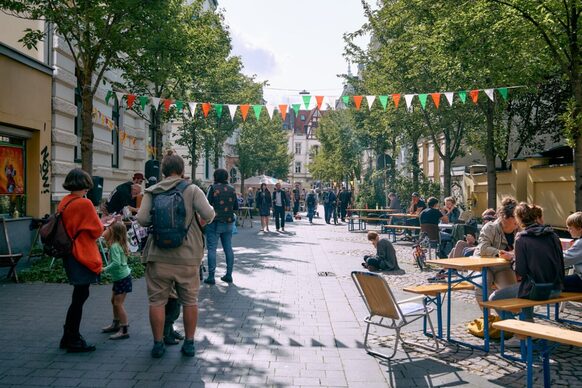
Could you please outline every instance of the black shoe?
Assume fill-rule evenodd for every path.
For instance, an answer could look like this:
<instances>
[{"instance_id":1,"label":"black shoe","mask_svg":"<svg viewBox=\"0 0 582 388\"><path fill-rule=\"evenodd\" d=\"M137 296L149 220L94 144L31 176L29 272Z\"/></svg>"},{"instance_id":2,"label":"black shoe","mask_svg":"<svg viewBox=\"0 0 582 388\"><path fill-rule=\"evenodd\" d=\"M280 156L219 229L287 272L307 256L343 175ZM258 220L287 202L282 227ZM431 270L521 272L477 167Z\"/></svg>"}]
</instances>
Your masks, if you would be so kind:
<instances>
[{"instance_id":1,"label":"black shoe","mask_svg":"<svg viewBox=\"0 0 582 388\"><path fill-rule=\"evenodd\" d=\"M154 341L154 345L151 351L151 357L156 358L160 358L164 355L165 351L164 341L160 341L158 342Z\"/></svg>"},{"instance_id":2,"label":"black shoe","mask_svg":"<svg viewBox=\"0 0 582 388\"><path fill-rule=\"evenodd\" d=\"M189 339L191 340L185 340L182 346L181 351L184 356L190 357L194 357L195 355L195 348L193 339Z\"/></svg>"},{"instance_id":3,"label":"black shoe","mask_svg":"<svg viewBox=\"0 0 582 388\"><path fill-rule=\"evenodd\" d=\"M209 278L204 279L204 283L206 284L213 285L215 284L215 280L212 276L212 278L209 277Z\"/></svg>"},{"instance_id":4,"label":"black shoe","mask_svg":"<svg viewBox=\"0 0 582 388\"><path fill-rule=\"evenodd\" d=\"M171 335L169 336L164 336L163 341L165 345L175 345L179 344L179 341Z\"/></svg>"},{"instance_id":5,"label":"black shoe","mask_svg":"<svg viewBox=\"0 0 582 388\"><path fill-rule=\"evenodd\" d=\"M184 340L185 338L185 336L181 333L175 330L172 330L171 332L171 336L176 339L179 340Z\"/></svg>"},{"instance_id":6,"label":"black shoe","mask_svg":"<svg viewBox=\"0 0 582 388\"><path fill-rule=\"evenodd\" d=\"M220 278L220 279L225 282L230 284L231 283L233 282L233 279L231 275L226 275Z\"/></svg>"},{"instance_id":7,"label":"black shoe","mask_svg":"<svg viewBox=\"0 0 582 388\"><path fill-rule=\"evenodd\" d=\"M81 335L79 335L77 339L69 341L69 342L66 348L68 353L80 353L91 352L96 350L96 346L87 343Z\"/></svg>"}]
</instances>

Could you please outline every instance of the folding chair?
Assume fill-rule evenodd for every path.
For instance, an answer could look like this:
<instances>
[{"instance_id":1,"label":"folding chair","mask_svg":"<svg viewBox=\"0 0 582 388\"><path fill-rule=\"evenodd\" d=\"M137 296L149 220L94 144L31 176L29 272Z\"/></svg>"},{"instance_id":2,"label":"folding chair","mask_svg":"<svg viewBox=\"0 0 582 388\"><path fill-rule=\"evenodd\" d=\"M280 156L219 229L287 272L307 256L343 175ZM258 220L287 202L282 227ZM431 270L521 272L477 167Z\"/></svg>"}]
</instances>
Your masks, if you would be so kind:
<instances>
[{"instance_id":1,"label":"folding chair","mask_svg":"<svg viewBox=\"0 0 582 388\"><path fill-rule=\"evenodd\" d=\"M432 250L434 250L436 259L438 257L437 252L439 251L440 243L440 230L438 225L432 224L420 224L421 232L421 237L420 241L426 241L426 247L428 251L429 255L429 260L433 259L432 258Z\"/></svg>"},{"instance_id":2,"label":"folding chair","mask_svg":"<svg viewBox=\"0 0 582 388\"><path fill-rule=\"evenodd\" d=\"M433 310L432 306L428 308L424 302L424 296L419 296L398 302L395 299L386 280L382 276L373 273L357 271L353 271L351 274L353 280L370 314L364 320L367 324L364 342L364 347L367 353L386 359L390 359L395 356L400 340L404 345L413 346L404 341L401 335L401 329L417 320L424 318L428 321L436 347L431 350L438 350L439 346L432 322L430 318L430 314ZM368 344L369 331L371 325L379 326L389 329L395 330L396 336L393 353L389 356L371 349ZM415 300L421 300L423 303L414 303ZM383 323L384 319L389 320L389 323Z\"/></svg>"},{"instance_id":3,"label":"folding chair","mask_svg":"<svg viewBox=\"0 0 582 388\"><path fill-rule=\"evenodd\" d=\"M16 267L19 261L23 256L23 253L12 253L12 249L7 228L7 224L4 218L1 218L2 225L7 249L7 254L0 254L0 267L8 267L10 268L6 278L14 277L17 284L18 280L16 269Z\"/></svg>"}]
</instances>

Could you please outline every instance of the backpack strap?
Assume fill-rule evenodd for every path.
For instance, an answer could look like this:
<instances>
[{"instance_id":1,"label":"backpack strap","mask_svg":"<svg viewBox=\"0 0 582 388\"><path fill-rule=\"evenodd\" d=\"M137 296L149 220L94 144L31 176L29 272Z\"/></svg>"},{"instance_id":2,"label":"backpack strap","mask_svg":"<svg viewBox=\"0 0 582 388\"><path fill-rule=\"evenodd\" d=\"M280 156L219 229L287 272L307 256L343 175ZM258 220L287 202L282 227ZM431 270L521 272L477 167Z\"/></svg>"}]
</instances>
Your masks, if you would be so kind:
<instances>
[{"instance_id":1,"label":"backpack strap","mask_svg":"<svg viewBox=\"0 0 582 388\"><path fill-rule=\"evenodd\" d=\"M192 215L192 219L188 225L187 229L189 229L192 223L192 220L196 220L195 221L199 228L202 233L204 234L202 225L201 224L198 218L198 214L197 212L193 210ZM190 185L186 180L182 180L175 188L182 193L186 190L185 189L189 187ZM203 245L204 243L204 238L203 240Z\"/></svg>"}]
</instances>

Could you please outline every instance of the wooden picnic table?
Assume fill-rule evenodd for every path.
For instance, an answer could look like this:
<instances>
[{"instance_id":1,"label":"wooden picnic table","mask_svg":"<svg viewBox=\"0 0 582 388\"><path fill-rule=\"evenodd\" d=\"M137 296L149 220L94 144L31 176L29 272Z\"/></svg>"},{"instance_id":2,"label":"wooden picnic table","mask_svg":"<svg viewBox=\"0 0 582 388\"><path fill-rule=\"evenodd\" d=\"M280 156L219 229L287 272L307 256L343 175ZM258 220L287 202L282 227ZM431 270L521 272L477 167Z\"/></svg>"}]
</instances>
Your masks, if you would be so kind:
<instances>
[{"instance_id":1,"label":"wooden picnic table","mask_svg":"<svg viewBox=\"0 0 582 388\"><path fill-rule=\"evenodd\" d=\"M448 289L447 296L447 341L483 350L489 352L490 345L488 311L488 306L483 306L484 326L484 345L481 347L457 340L451 339L451 308L452 304L451 296L451 292L454 288L455 284L467 281L476 287L482 288L483 302L487 302L488 295L487 288L487 268L506 266L510 263L503 258L471 257L458 258L431 260L427 260L426 262L440 267L446 269L448 273L447 280ZM471 271L467 276L458 271ZM474 280L481 277L481 285ZM453 274L457 275L453 278Z\"/></svg>"},{"instance_id":2,"label":"wooden picnic table","mask_svg":"<svg viewBox=\"0 0 582 388\"><path fill-rule=\"evenodd\" d=\"M347 209L348 211L355 212L374 212L387 213L398 212L398 210L396 209Z\"/></svg>"}]
</instances>

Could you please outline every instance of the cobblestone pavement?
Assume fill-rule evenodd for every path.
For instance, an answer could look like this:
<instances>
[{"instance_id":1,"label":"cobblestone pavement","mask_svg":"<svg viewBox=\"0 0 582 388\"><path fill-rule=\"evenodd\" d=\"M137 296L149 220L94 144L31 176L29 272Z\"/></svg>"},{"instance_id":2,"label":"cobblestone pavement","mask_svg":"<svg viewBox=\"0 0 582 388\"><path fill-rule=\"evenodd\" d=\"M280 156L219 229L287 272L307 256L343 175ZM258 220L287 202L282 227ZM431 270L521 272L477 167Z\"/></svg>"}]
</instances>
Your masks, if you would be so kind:
<instances>
[{"instance_id":1,"label":"cobblestone pavement","mask_svg":"<svg viewBox=\"0 0 582 388\"><path fill-rule=\"evenodd\" d=\"M412 324L403 336L414 345L400 350L392 361L380 361L366 354L362 347L366 311L349 275L352 270L360 269L361 256L372 251L364 233L349 233L346 226L324 225L319 218L312 227L304 220L287 225L287 233L258 234L257 224L252 228L240 228L234 239L236 262L233 285L228 286L219 280L216 286L203 285L200 294L200 317L195 339L197 353L194 359L182 358L177 347L168 347L163 359L150 359L151 343L144 280L137 280L126 304L130 320L131 338L125 341L109 341L98 329L110 321L110 286L93 286L86 306L82 329L86 339L97 344L97 351L90 354L67 354L58 349L61 327L70 297L70 285L0 283L0 386L52 386L187 387L246 386L415 387L460 386L483 387L497 386L524 387L524 365L501 358L496 343L489 354L443 343L439 353L423 348L435 344L422 335L421 323ZM405 286L425 283L435 271L421 272L412 264L411 244L400 242L395 245L402 271L384 274L398 298L411 297L400 290ZM582 378L576 369L582 360L582 350L561 346L552 356L552 382L554 386L582 386ZM456 292L453 296L452 336L478 344L478 339L466 333L466 323L480 315L471 292ZM394 337L387 331L380 331L373 344L390 347ZM570 305L567 309L570 318L581 320L581 308ZM536 384L541 384L541 366L536 365ZM216 274L220 277L225 269L222 265ZM329 276L319 276L317 272L327 272Z\"/></svg>"}]
</instances>

